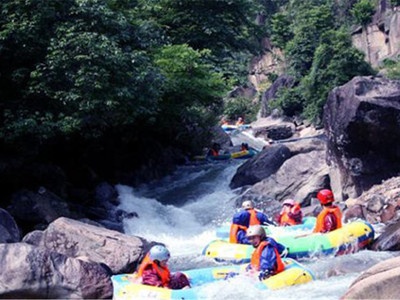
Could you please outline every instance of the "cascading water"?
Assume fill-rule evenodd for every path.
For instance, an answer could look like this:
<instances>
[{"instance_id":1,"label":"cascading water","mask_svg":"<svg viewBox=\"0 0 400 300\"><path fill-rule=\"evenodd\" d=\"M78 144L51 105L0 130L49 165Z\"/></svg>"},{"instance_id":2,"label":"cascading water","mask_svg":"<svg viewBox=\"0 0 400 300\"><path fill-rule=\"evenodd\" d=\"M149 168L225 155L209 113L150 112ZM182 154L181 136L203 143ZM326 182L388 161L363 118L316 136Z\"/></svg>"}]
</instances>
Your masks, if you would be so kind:
<instances>
[{"instance_id":1,"label":"cascading water","mask_svg":"<svg viewBox=\"0 0 400 300\"><path fill-rule=\"evenodd\" d=\"M214 261L201 255L202 250L211 240L215 239L215 229L230 220L236 210L234 198L236 194L229 188L230 181L239 166L239 162L234 161L194 166L188 166L180 167L173 175L135 190L130 187L122 186L117 187L121 201L120 208L126 211L136 211L140 217L124 220L125 231L129 234L141 236L147 239L164 243L171 252L170 268L174 271L206 267L216 265ZM245 276L239 276L228 280L205 285L202 291L204 299L256 299L265 298L328 299L338 299L343 295L354 280L362 271L379 262L395 255L394 253L363 251L358 253L344 256L313 259L303 263L313 271L318 279L310 283L277 291L264 291L258 290L251 284L251 280Z\"/></svg>"}]
</instances>

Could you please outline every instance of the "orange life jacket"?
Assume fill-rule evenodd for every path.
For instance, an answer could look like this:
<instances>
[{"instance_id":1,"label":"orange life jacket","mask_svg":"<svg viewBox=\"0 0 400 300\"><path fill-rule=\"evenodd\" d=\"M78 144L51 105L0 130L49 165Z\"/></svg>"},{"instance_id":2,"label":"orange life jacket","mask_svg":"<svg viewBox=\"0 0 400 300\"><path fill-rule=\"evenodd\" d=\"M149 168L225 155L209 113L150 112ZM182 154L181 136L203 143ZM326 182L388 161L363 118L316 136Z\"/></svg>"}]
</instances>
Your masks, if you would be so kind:
<instances>
[{"instance_id":1,"label":"orange life jacket","mask_svg":"<svg viewBox=\"0 0 400 300\"><path fill-rule=\"evenodd\" d=\"M212 148L209 150L211 150L212 156L218 156L219 154L217 151Z\"/></svg>"},{"instance_id":2,"label":"orange life jacket","mask_svg":"<svg viewBox=\"0 0 400 300\"><path fill-rule=\"evenodd\" d=\"M281 213L280 214L280 218L279 220L280 226L291 226L301 224L301 222L297 222L296 220L289 216L289 213L293 214L301 210L300 206L297 202L294 206L287 210L288 209L282 209Z\"/></svg>"},{"instance_id":3,"label":"orange life jacket","mask_svg":"<svg viewBox=\"0 0 400 300\"><path fill-rule=\"evenodd\" d=\"M328 214L332 214L334 215L336 219L337 225L336 229L338 229L342 227L342 223L341 221L342 217L342 213L339 208L340 207L335 206L329 207L324 206L324 208L318 216L316 222L316 226L313 232L316 233L321 232L325 232L325 221L324 223L325 218Z\"/></svg>"},{"instance_id":4,"label":"orange life jacket","mask_svg":"<svg viewBox=\"0 0 400 300\"><path fill-rule=\"evenodd\" d=\"M237 238L237 234L239 230L240 229L245 231L246 232L248 228L248 227L241 225L235 224L231 224L230 233L230 237L229 242L232 243L238 243ZM248 209L250 210L246 210L250 213L250 217L249 226L258 225L260 225L261 224L257 217L257 211L254 209Z\"/></svg>"},{"instance_id":5,"label":"orange life jacket","mask_svg":"<svg viewBox=\"0 0 400 300\"><path fill-rule=\"evenodd\" d=\"M251 268L256 271L260 271L260 259L264 248L270 244L268 241L262 241L257 248L253 253L251 259ZM276 275L284 270L285 266L278 251L276 247L274 247L274 249L276 256L276 270L275 268Z\"/></svg>"},{"instance_id":6,"label":"orange life jacket","mask_svg":"<svg viewBox=\"0 0 400 300\"><path fill-rule=\"evenodd\" d=\"M149 254L147 254L140 265L138 269L137 274L139 277L142 277L144 270L150 265L155 269L158 275L161 279L162 283L164 287L168 287L170 280L170 272L168 268L169 267L164 267L160 266L150 259Z\"/></svg>"}]
</instances>

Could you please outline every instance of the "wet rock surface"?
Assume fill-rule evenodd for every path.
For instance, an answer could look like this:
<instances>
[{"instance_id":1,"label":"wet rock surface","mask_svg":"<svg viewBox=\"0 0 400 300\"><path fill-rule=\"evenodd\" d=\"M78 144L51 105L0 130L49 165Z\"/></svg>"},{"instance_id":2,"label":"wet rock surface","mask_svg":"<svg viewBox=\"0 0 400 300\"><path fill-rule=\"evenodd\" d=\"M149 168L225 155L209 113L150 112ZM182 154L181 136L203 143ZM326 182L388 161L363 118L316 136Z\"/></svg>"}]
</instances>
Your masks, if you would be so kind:
<instances>
[{"instance_id":1,"label":"wet rock surface","mask_svg":"<svg viewBox=\"0 0 400 300\"><path fill-rule=\"evenodd\" d=\"M400 294L400 286L398 283L400 279L400 257L396 257L377 264L365 272L353 282L348 291L341 299L398 299L398 295Z\"/></svg>"},{"instance_id":2,"label":"wet rock surface","mask_svg":"<svg viewBox=\"0 0 400 300\"><path fill-rule=\"evenodd\" d=\"M144 254L148 249L148 243L142 239L132 236L125 235L118 232L80 222L66 218L60 218L48 225L48 228L41 233L36 233L24 238L25 241L54 252L60 253L70 257L76 258L83 257L92 262L106 264L111 270L115 274L119 273L134 272L139 261L143 258Z\"/></svg>"},{"instance_id":3,"label":"wet rock surface","mask_svg":"<svg viewBox=\"0 0 400 300\"><path fill-rule=\"evenodd\" d=\"M20 231L13 217L5 210L0 208L0 243L12 243L19 242L20 240Z\"/></svg>"},{"instance_id":4,"label":"wet rock surface","mask_svg":"<svg viewBox=\"0 0 400 300\"><path fill-rule=\"evenodd\" d=\"M359 197L362 192L367 190L382 180L396 175L400 169L400 121L400 82L376 77L356 77L343 86L335 88L329 95L328 100L324 108L324 121L325 129L328 139L328 149L327 158L331 171L330 176L333 190L339 200Z\"/></svg>"},{"instance_id":5,"label":"wet rock surface","mask_svg":"<svg viewBox=\"0 0 400 300\"><path fill-rule=\"evenodd\" d=\"M289 150L286 146L280 145L275 147L269 148L262 151L258 154L244 163L237 171L231 182L230 187L233 188L237 188L242 186L254 184L274 174L291 155Z\"/></svg>"},{"instance_id":6,"label":"wet rock surface","mask_svg":"<svg viewBox=\"0 0 400 300\"><path fill-rule=\"evenodd\" d=\"M0 260L1 264L0 279L0 298L26 298L53 299L57 298L68 299L109 299L112 297L113 289L109 273L107 269L98 264L90 263L38 247L22 243L16 243L12 244L0 244Z\"/></svg>"}]
</instances>

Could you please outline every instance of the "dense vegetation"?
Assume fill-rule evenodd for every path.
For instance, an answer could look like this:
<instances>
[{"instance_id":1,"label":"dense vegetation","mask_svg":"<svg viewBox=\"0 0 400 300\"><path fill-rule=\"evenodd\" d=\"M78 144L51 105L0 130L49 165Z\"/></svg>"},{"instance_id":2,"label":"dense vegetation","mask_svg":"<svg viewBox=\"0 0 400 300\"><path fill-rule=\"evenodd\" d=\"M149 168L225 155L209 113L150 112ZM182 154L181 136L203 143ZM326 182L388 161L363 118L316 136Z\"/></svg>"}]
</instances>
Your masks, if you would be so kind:
<instances>
[{"instance_id":1,"label":"dense vegetation","mask_svg":"<svg viewBox=\"0 0 400 300\"><path fill-rule=\"evenodd\" d=\"M255 25L257 5L251 0L47 0L2 0L0 4L0 135L1 153L30 160L41 159L50 163L71 165L64 160L75 158L78 165L93 160L92 165L108 164L103 173L119 165L133 168L158 155L167 147L179 148L186 152L192 152L202 148L210 139L210 130L222 108L222 98L233 84L245 81L250 54L259 51L260 28ZM131 163L117 161L124 150Z\"/></svg>"},{"instance_id":2,"label":"dense vegetation","mask_svg":"<svg viewBox=\"0 0 400 300\"><path fill-rule=\"evenodd\" d=\"M308 0L306 1L292 1L285 6L281 7L281 11L273 15L271 19L271 40L274 45L284 50L288 66L286 72L294 76L299 84L293 88L281 90L278 98L273 105L282 109L285 114L290 115L301 114L306 118L318 123L321 119L323 106L326 101L329 91L334 87L345 83L353 77L359 75L369 75L375 72L364 60L364 54L352 47L350 32L350 27L355 24L366 25L370 20L375 10L375 2L370 0L348 1Z\"/></svg>"}]
</instances>

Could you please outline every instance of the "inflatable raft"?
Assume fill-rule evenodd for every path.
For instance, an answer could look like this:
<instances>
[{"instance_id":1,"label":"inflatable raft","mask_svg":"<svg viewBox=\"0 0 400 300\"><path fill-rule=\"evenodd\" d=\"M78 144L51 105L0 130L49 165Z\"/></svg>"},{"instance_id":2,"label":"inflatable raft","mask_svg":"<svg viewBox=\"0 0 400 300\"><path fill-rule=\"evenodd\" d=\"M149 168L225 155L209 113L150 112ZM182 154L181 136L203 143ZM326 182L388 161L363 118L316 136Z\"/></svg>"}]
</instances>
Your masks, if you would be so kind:
<instances>
[{"instance_id":1,"label":"inflatable raft","mask_svg":"<svg viewBox=\"0 0 400 300\"><path fill-rule=\"evenodd\" d=\"M298 225L281 227L275 226L263 226L267 234L268 235L274 237L274 238L286 236L294 236L312 232L313 228L315 227L316 219L315 217L304 217L303 220L303 224ZM226 225L217 229L216 234L216 238L224 240L229 240L230 230L230 225Z\"/></svg>"},{"instance_id":2,"label":"inflatable raft","mask_svg":"<svg viewBox=\"0 0 400 300\"><path fill-rule=\"evenodd\" d=\"M253 157L254 155L258 153L256 150L254 150L250 149L250 150L243 151L225 154L218 155L214 156L195 156L194 159L197 160L209 160L216 161L234 159L245 159Z\"/></svg>"},{"instance_id":3,"label":"inflatable raft","mask_svg":"<svg viewBox=\"0 0 400 300\"><path fill-rule=\"evenodd\" d=\"M362 221L358 221L352 223L346 224L341 228L325 234L315 233L305 236L294 237L292 236L276 236L275 239L287 248L288 252L287 257L299 259L308 257L330 255L338 255L355 252L365 247L373 241L374 237L374 229L369 223ZM208 244L203 251L203 255L220 260L231 261L237 263L249 262L254 249L251 245L234 244L221 240L217 240Z\"/></svg>"},{"instance_id":4,"label":"inflatable raft","mask_svg":"<svg viewBox=\"0 0 400 300\"><path fill-rule=\"evenodd\" d=\"M134 274L125 274L112 276L112 280L114 288L113 300L132 299L147 299L151 298L162 299L202 299L202 289L204 284L210 283L219 280L224 280L230 273L238 274L245 273L246 265L234 265L229 266L206 268L186 271L182 272L189 278L192 287L188 289L174 290L144 285L136 283L138 280ZM285 267L284 271L267 279L260 282L256 277L254 281L255 286L260 289L264 289L275 290L294 285L306 283L314 279L313 273L297 262L290 259L284 259Z\"/></svg>"},{"instance_id":5,"label":"inflatable raft","mask_svg":"<svg viewBox=\"0 0 400 300\"><path fill-rule=\"evenodd\" d=\"M246 129L251 128L251 125L247 124L243 124L245 125L222 125L221 128L226 132L231 132L237 130L242 130Z\"/></svg>"}]
</instances>

